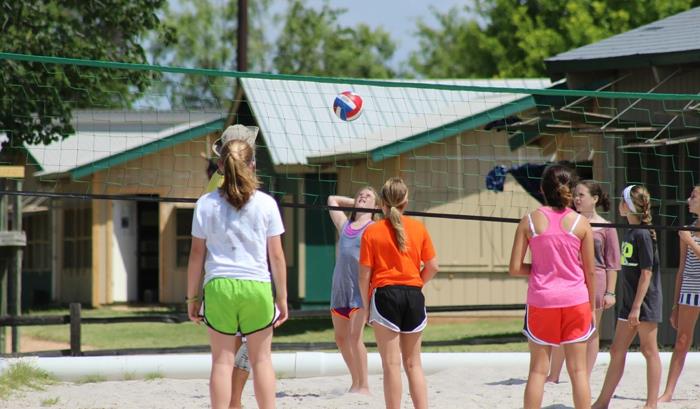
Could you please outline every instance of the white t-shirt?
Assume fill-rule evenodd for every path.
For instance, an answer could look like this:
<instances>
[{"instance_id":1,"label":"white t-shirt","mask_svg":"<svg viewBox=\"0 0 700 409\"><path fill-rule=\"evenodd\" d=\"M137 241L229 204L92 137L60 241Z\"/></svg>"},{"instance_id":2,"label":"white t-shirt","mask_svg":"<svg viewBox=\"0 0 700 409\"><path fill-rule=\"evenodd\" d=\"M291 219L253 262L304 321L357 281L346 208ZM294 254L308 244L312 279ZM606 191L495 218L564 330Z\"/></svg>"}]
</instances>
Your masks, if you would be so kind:
<instances>
[{"instance_id":1,"label":"white t-shirt","mask_svg":"<svg viewBox=\"0 0 700 409\"><path fill-rule=\"evenodd\" d=\"M206 254L204 284L214 278L224 277L269 282L270 276L267 258L267 238L284 234L284 228L277 204L272 197L260 191L256 191L241 209L237 211L217 190L204 195L197 201L192 224L192 236L206 240L207 256Z\"/></svg>"}]
</instances>

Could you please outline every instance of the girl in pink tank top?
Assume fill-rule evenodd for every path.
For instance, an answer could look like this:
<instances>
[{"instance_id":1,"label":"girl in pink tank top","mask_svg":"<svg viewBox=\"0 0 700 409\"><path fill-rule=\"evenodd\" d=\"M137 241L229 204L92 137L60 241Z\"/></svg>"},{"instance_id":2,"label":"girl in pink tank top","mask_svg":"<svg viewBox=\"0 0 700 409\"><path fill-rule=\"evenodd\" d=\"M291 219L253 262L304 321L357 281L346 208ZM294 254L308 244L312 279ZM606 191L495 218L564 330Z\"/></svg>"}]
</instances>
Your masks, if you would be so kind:
<instances>
[{"instance_id":1,"label":"girl in pink tank top","mask_svg":"<svg viewBox=\"0 0 700 409\"><path fill-rule=\"evenodd\" d=\"M571 209L576 178L572 169L559 165L553 165L546 168L542 175L541 188L546 205L522 218L517 228L509 268L510 275L528 277L527 307L523 332L528 337L531 363L524 399L524 409L541 407L552 347L563 347L571 377L574 408L589 408L591 403L586 354L586 342L595 330L592 312L595 307L594 275L595 271L593 233L587 220ZM524 258L529 246L532 258L531 264L524 263Z\"/></svg>"}]
</instances>

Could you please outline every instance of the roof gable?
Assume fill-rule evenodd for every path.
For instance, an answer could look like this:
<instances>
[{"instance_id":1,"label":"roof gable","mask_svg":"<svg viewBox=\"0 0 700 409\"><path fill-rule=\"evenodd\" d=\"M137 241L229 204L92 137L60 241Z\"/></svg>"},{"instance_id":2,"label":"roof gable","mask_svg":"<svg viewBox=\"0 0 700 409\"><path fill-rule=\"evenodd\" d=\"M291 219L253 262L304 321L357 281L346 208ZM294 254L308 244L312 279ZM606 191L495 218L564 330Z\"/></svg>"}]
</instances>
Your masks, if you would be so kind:
<instances>
[{"instance_id":1,"label":"roof gable","mask_svg":"<svg viewBox=\"0 0 700 409\"><path fill-rule=\"evenodd\" d=\"M700 7L692 9L608 38L595 43L567 51L545 60L548 72L552 74L577 71L597 71L613 68L628 68L655 65L681 64L695 62L700 62Z\"/></svg>"},{"instance_id":2,"label":"roof gable","mask_svg":"<svg viewBox=\"0 0 700 409\"><path fill-rule=\"evenodd\" d=\"M270 153L274 165L307 165L326 157L347 157L370 152L376 161L435 140L440 140L488 122L464 120L486 113L528 97L524 94L483 91L473 91L393 86L356 85L286 80L272 80L244 78L242 82L249 103ZM491 79L487 80L435 80L411 81L417 83L461 86L541 89L550 85L548 79ZM360 94L364 101L363 115L351 122L343 122L332 113L332 101L338 93L349 89ZM534 106L534 101L531 106L517 105L522 110ZM409 139L413 142L409 145L400 143ZM392 148L378 153L380 148ZM462 126L453 126L457 122Z\"/></svg>"},{"instance_id":3,"label":"roof gable","mask_svg":"<svg viewBox=\"0 0 700 409\"><path fill-rule=\"evenodd\" d=\"M182 142L194 139L211 132L223 130L226 115L216 112L207 113L203 112L113 111L94 111L86 110L73 112L73 124L77 132L62 140L46 145L25 145L25 148L36 161L41 170L36 176L69 173L74 180L93 173L158 151Z\"/></svg>"}]
</instances>

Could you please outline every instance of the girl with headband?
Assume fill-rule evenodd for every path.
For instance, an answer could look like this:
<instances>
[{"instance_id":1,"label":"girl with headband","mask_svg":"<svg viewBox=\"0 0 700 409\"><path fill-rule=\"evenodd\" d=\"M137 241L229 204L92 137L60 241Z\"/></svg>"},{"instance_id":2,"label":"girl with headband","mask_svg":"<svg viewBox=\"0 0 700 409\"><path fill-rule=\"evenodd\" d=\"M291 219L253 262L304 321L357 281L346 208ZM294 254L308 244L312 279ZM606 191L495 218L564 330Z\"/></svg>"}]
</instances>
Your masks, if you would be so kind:
<instances>
[{"instance_id":1,"label":"girl with headband","mask_svg":"<svg viewBox=\"0 0 700 409\"><path fill-rule=\"evenodd\" d=\"M661 376L661 363L657 343L658 324L661 320L662 312L662 298L658 251L655 231L651 229L631 228L624 233L621 251L622 255L621 260L622 267L620 279L623 295L614 337L610 350L610 362L602 389L598 398L592 406L593 409L607 408L624 371L627 350L637 334L640 340L640 350L645 358L647 366L647 395L644 409L656 408ZM651 225L651 198L646 188L638 185L630 185L623 190L623 200L618 207L620 215L627 218L629 225Z\"/></svg>"}]
</instances>

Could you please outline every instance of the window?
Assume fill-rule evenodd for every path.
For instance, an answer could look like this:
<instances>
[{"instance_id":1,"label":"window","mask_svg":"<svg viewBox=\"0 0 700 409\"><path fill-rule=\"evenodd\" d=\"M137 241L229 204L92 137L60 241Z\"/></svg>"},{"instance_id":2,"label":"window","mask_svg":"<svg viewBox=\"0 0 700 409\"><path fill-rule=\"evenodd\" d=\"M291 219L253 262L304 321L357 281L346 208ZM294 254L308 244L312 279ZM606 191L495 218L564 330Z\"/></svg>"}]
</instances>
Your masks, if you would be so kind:
<instances>
[{"instance_id":1,"label":"window","mask_svg":"<svg viewBox=\"0 0 700 409\"><path fill-rule=\"evenodd\" d=\"M176 267L187 267L191 243L191 236L192 220L194 212L194 209L182 208L178 208L176 211Z\"/></svg>"},{"instance_id":2,"label":"window","mask_svg":"<svg viewBox=\"0 0 700 409\"><path fill-rule=\"evenodd\" d=\"M45 272L51 270L51 247L49 237L50 225L48 212L42 212L25 215L23 219L23 228L26 233L27 240L23 260L23 271L28 272Z\"/></svg>"},{"instance_id":3,"label":"window","mask_svg":"<svg viewBox=\"0 0 700 409\"><path fill-rule=\"evenodd\" d=\"M91 208L72 208L64 210L64 227L63 248L63 267L67 269L78 270L88 269L92 267L91 230L92 213Z\"/></svg>"}]
</instances>

